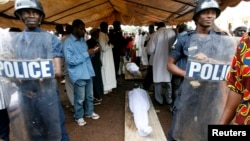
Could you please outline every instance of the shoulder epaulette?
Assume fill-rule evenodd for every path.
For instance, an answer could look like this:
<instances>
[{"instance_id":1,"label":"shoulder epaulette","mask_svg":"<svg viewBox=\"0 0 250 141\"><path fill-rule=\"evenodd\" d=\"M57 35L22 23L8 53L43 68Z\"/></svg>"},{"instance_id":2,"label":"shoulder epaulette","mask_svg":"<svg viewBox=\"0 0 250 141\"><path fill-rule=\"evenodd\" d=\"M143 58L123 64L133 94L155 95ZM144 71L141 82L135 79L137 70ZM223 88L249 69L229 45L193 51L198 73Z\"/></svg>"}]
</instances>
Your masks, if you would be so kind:
<instances>
[{"instance_id":1,"label":"shoulder epaulette","mask_svg":"<svg viewBox=\"0 0 250 141\"><path fill-rule=\"evenodd\" d=\"M214 31L216 34L221 35L230 35L225 31Z\"/></svg>"},{"instance_id":2,"label":"shoulder epaulette","mask_svg":"<svg viewBox=\"0 0 250 141\"><path fill-rule=\"evenodd\" d=\"M187 32L188 37L189 36L195 33L195 30L190 30L188 31Z\"/></svg>"},{"instance_id":3,"label":"shoulder epaulette","mask_svg":"<svg viewBox=\"0 0 250 141\"><path fill-rule=\"evenodd\" d=\"M179 33L179 36L189 36L193 34L194 33L196 32L194 30L190 30L190 31Z\"/></svg>"}]
</instances>

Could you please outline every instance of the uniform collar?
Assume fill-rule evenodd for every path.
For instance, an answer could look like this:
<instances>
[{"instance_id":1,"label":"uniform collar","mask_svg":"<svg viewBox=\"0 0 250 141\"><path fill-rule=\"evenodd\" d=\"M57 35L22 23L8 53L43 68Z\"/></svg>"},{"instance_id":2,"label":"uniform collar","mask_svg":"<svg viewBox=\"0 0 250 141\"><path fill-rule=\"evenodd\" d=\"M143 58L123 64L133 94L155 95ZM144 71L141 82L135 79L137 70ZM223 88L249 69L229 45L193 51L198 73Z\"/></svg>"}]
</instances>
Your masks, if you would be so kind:
<instances>
[{"instance_id":1,"label":"uniform collar","mask_svg":"<svg viewBox=\"0 0 250 141\"><path fill-rule=\"evenodd\" d=\"M36 27L34 30L28 31L26 30L28 29L23 30L26 32L42 32L43 31L40 27Z\"/></svg>"}]
</instances>

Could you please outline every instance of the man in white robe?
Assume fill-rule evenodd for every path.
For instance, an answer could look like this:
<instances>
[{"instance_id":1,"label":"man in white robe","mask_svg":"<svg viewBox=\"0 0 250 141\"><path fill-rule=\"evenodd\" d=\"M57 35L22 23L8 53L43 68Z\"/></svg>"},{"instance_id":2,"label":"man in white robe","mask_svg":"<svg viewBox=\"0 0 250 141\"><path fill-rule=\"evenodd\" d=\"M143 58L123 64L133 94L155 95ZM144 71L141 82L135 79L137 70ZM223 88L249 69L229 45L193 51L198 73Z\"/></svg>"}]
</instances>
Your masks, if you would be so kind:
<instances>
[{"instance_id":1,"label":"man in white robe","mask_svg":"<svg viewBox=\"0 0 250 141\"><path fill-rule=\"evenodd\" d=\"M155 56L153 58L153 72L154 92L155 100L160 104L164 104L164 100L162 95L163 93L167 103L167 104L171 104L172 102L172 93L171 80L172 74L168 71L166 67L168 55L169 55L170 48L174 42L176 34L175 33L172 29L167 29L165 23L162 22L158 23L158 30L157 30L149 41L147 49L148 54Z\"/></svg>"},{"instance_id":2,"label":"man in white robe","mask_svg":"<svg viewBox=\"0 0 250 141\"><path fill-rule=\"evenodd\" d=\"M143 66L147 66L148 64L148 56L146 51L146 47L145 46L144 47L147 36L147 33L144 31L142 32L141 41L141 46L140 44L141 49L140 47L141 53L141 63Z\"/></svg>"},{"instance_id":3,"label":"man in white robe","mask_svg":"<svg viewBox=\"0 0 250 141\"><path fill-rule=\"evenodd\" d=\"M135 39L136 54L136 62L135 62L140 68L141 62L141 53L142 55L141 51L141 47L142 43L141 45L142 34L142 30L140 28L138 31L138 34L136 34Z\"/></svg>"},{"instance_id":4,"label":"man in white robe","mask_svg":"<svg viewBox=\"0 0 250 141\"><path fill-rule=\"evenodd\" d=\"M100 25L101 31L99 34L99 42L101 50L101 55L102 67L102 71L101 69L102 74L104 89L104 94L108 94L108 93L112 92L112 89L117 87L116 75L115 70L114 63L113 54L112 50L113 46L110 42L109 44L109 38L107 33L108 29L108 25L106 22L102 22Z\"/></svg>"}]
</instances>

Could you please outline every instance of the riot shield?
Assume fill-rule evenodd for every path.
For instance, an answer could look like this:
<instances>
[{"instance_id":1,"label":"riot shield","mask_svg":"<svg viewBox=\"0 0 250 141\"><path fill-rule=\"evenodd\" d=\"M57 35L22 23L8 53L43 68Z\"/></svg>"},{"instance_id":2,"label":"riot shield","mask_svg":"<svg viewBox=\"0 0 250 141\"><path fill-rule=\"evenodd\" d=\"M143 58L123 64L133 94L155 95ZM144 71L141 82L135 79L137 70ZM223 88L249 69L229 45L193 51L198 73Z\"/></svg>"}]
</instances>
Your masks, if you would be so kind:
<instances>
[{"instance_id":1,"label":"riot shield","mask_svg":"<svg viewBox=\"0 0 250 141\"><path fill-rule=\"evenodd\" d=\"M0 84L1 92L4 94L11 125L11 131L16 139L19 141L57 141L61 140L61 130L59 114L59 97L56 80L54 77L53 56L52 51L52 35L46 32L20 32L18 33L10 32L8 33L1 33L0 46Z\"/></svg>"},{"instance_id":2,"label":"riot shield","mask_svg":"<svg viewBox=\"0 0 250 141\"><path fill-rule=\"evenodd\" d=\"M178 96L178 104L176 104L176 120L173 132L173 137L178 141L207 141L207 135L208 125L213 124L217 124L220 117L224 108L228 90L229 90L226 85L225 80L227 72L229 71L232 58L235 52L236 40L232 37L221 35L199 35L197 34L192 36L188 50L188 58L186 70L186 75L180 88L180 92Z\"/></svg>"}]
</instances>

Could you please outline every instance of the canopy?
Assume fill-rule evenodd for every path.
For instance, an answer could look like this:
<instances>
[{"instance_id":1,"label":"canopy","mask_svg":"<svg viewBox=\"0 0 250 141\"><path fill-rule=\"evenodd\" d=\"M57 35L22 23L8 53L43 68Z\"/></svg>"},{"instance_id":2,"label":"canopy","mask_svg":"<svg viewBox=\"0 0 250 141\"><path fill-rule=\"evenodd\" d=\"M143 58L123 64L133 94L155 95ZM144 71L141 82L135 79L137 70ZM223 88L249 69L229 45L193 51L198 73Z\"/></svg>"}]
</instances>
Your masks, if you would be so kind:
<instances>
[{"instance_id":1,"label":"canopy","mask_svg":"<svg viewBox=\"0 0 250 141\"><path fill-rule=\"evenodd\" d=\"M70 24L75 19L80 19L86 23L86 27L98 27L101 21L105 21L111 24L116 20L120 21L124 25L146 26L153 23L161 21L165 22L169 25L173 25L181 23L192 20L193 10L196 4L197 0L40 0L43 6L46 16L42 24L42 28L49 30L54 30L56 24ZM4 28L11 27L18 27L22 29L23 25L14 15L14 1L12 0L0 0L0 27ZM219 3L222 10L229 6L234 6L238 4L241 0L218 0ZM3 4L3 1L7 2ZM250 0L243 0L246 1L250 1Z\"/></svg>"}]
</instances>

